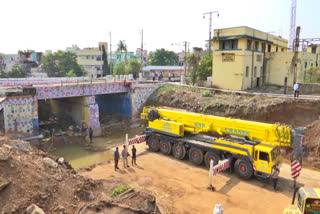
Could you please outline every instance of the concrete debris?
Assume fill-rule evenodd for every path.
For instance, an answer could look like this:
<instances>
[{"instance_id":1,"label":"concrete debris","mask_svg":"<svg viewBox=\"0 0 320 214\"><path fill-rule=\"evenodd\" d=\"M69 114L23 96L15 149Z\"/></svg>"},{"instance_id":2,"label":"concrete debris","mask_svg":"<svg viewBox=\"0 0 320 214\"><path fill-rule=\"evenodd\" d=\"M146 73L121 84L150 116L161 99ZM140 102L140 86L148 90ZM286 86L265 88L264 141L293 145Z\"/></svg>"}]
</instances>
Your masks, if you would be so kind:
<instances>
[{"instance_id":1,"label":"concrete debris","mask_svg":"<svg viewBox=\"0 0 320 214\"><path fill-rule=\"evenodd\" d=\"M36 205L34 204L30 205L26 210L26 214L45 214L45 212L40 208Z\"/></svg>"},{"instance_id":2,"label":"concrete debris","mask_svg":"<svg viewBox=\"0 0 320 214\"><path fill-rule=\"evenodd\" d=\"M0 161L4 161L8 160L9 156L3 151L0 150Z\"/></svg>"},{"instance_id":3,"label":"concrete debris","mask_svg":"<svg viewBox=\"0 0 320 214\"><path fill-rule=\"evenodd\" d=\"M43 157L44 164L49 167L53 168L57 168L58 166L58 164L53 160L49 158L45 157L44 159Z\"/></svg>"},{"instance_id":4,"label":"concrete debris","mask_svg":"<svg viewBox=\"0 0 320 214\"><path fill-rule=\"evenodd\" d=\"M11 182L6 180L7 179L5 179L1 177L0 178L0 192L8 186Z\"/></svg>"},{"instance_id":5,"label":"concrete debris","mask_svg":"<svg viewBox=\"0 0 320 214\"><path fill-rule=\"evenodd\" d=\"M31 146L29 142L24 141L20 140L10 140L8 141L0 141L0 145L5 144L6 144L17 150L21 151L28 152L31 150Z\"/></svg>"}]
</instances>

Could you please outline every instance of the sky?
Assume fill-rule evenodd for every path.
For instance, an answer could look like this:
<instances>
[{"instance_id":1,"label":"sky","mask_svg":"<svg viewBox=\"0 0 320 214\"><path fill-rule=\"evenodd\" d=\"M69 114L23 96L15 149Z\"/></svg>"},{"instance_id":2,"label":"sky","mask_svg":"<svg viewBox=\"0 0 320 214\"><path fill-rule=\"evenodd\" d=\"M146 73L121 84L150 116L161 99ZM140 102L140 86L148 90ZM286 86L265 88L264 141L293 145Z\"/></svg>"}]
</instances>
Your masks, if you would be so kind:
<instances>
[{"instance_id":1,"label":"sky","mask_svg":"<svg viewBox=\"0 0 320 214\"><path fill-rule=\"evenodd\" d=\"M99 41L106 41L110 43L109 31L112 36L112 51L116 50L118 40L125 40L129 51L134 51L141 46L141 29L143 29L144 49L152 51L158 48L164 48L175 51L180 51L184 49L183 42L187 41L190 47L204 47L206 41L209 37L209 16L203 17L203 13L213 11L219 11L219 17L213 14L212 29L242 26L248 26L266 32L270 32L288 39L290 22L291 0L156 0L44 0L1 0L0 9L0 52L8 54L17 53L18 50L34 50L38 51L53 50L62 50L75 44L81 48L90 47L97 47ZM320 0L297 0L297 25L301 26L301 38L320 37Z\"/></svg>"}]
</instances>

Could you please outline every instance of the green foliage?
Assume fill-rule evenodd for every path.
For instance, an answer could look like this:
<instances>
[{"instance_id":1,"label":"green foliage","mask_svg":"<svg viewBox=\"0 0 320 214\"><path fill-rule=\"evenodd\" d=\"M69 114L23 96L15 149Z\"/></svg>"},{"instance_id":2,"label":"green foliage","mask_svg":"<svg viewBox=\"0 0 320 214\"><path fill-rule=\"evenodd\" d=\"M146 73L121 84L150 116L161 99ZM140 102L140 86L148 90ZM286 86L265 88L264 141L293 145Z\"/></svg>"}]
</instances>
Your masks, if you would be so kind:
<instances>
[{"instance_id":1,"label":"green foliage","mask_svg":"<svg viewBox=\"0 0 320 214\"><path fill-rule=\"evenodd\" d=\"M189 87L192 92L199 93L200 91L200 89L193 84L194 85L192 85Z\"/></svg>"},{"instance_id":2,"label":"green foliage","mask_svg":"<svg viewBox=\"0 0 320 214\"><path fill-rule=\"evenodd\" d=\"M76 77L76 75L73 70L69 70L71 71L67 72L65 76L68 77Z\"/></svg>"},{"instance_id":3,"label":"green foliage","mask_svg":"<svg viewBox=\"0 0 320 214\"><path fill-rule=\"evenodd\" d=\"M208 78L206 77L212 76L212 56L205 54L203 58L204 59L201 59L198 71L198 78L201 80L205 80Z\"/></svg>"},{"instance_id":4,"label":"green foliage","mask_svg":"<svg viewBox=\"0 0 320 214\"><path fill-rule=\"evenodd\" d=\"M244 107L243 112L244 115L248 115L249 110L248 107Z\"/></svg>"},{"instance_id":5,"label":"green foliage","mask_svg":"<svg viewBox=\"0 0 320 214\"><path fill-rule=\"evenodd\" d=\"M189 76L191 77L191 81L193 85L195 85L198 78L198 74L200 58L200 54L196 52L193 53L187 57L187 62L191 69L190 73L189 71Z\"/></svg>"},{"instance_id":6,"label":"green foliage","mask_svg":"<svg viewBox=\"0 0 320 214\"><path fill-rule=\"evenodd\" d=\"M131 186L129 185L120 185L116 187L111 191L110 195L111 197L115 197L119 195L127 190L131 189Z\"/></svg>"},{"instance_id":7,"label":"green foliage","mask_svg":"<svg viewBox=\"0 0 320 214\"><path fill-rule=\"evenodd\" d=\"M102 52L103 67L103 76L109 75L110 73L110 69L108 63L108 57L107 53L105 49L105 47L106 46L102 45L102 50L103 54Z\"/></svg>"},{"instance_id":8,"label":"green foliage","mask_svg":"<svg viewBox=\"0 0 320 214\"><path fill-rule=\"evenodd\" d=\"M320 67L312 67L306 71L304 77L305 82L308 83L315 83L319 82L320 78Z\"/></svg>"},{"instance_id":9,"label":"green foliage","mask_svg":"<svg viewBox=\"0 0 320 214\"><path fill-rule=\"evenodd\" d=\"M0 68L0 78L6 78L6 75L4 71Z\"/></svg>"},{"instance_id":10,"label":"green foliage","mask_svg":"<svg viewBox=\"0 0 320 214\"><path fill-rule=\"evenodd\" d=\"M211 108L211 104L210 103L206 103L204 107L203 108L202 113L205 113L210 106Z\"/></svg>"},{"instance_id":11,"label":"green foliage","mask_svg":"<svg viewBox=\"0 0 320 214\"><path fill-rule=\"evenodd\" d=\"M142 67L140 62L137 60L131 60L129 61L128 72L130 74L136 74L134 75L138 76L140 71Z\"/></svg>"},{"instance_id":12,"label":"green foliage","mask_svg":"<svg viewBox=\"0 0 320 214\"><path fill-rule=\"evenodd\" d=\"M164 84L166 85L162 85L159 89L158 87L158 92L161 93L167 91L175 91L184 90L187 88L180 86L176 86L168 84Z\"/></svg>"},{"instance_id":13,"label":"green foliage","mask_svg":"<svg viewBox=\"0 0 320 214\"><path fill-rule=\"evenodd\" d=\"M114 70L114 75L124 75L125 73L125 65L124 61L121 62L115 65Z\"/></svg>"},{"instance_id":14,"label":"green foliage","mask_svg":"<svg viewBox=\"0 0 320 214\"><path fill-rule=\"evenodd\" d=\"M201 91L202 97L211 97L212 95L211 96L211 91L209 90L203 90Z\"/></svg>"},{"instance_id":15,"label":"green foliage","mask_svg":"<svg viewBox=\"0 0 320 214\"><path fill-rule=\"evenodd\" d=\"M0 53L0 60L5 60L6 59L6 55L2 53Z\"/></svg>"},{"instance_id":16,"label":"green foliage","mask_svg":"<svg viewBox=\"0 0 320 214\"><path fill-rule=\"evenodd\" d=\"M126 65L127 67L127 45L126 45L124 40L120 40L118 44L117 52L121 53L125 52L125 59L124 70L124 74L128 73L127 72ZM114 74L116 74L115 71Z\"/></svg>"},{"instance_id":17,"label":"green foliage","mask_svg":"<svg viewBox=\"0 0 320 214\"><path fill-rule=\"evenodd\" d=\"M166 50L162 48L160 49L158 49L154 52L150 53L149 58L149 64L154 65L178 65L179 60L179 56L175 52Z\"/></svg>"},{"instance_id":18,"label":"green foliage","mask_svg":"<svg viewBox=\"0 0 320 214\"><path fill-rule=\"evenodd\" d=\"M49 54L42 57L41 61L43 65L44 70L50 78L51 77L65 77L69 71L70 73L71 69L75 75L80 77L83 73L81 66L77 63L76 59L77 57L75 53L70 52L66 52L59 50L59 51L53 54Z\"/></svg>"},{"instance_id":19,"label":"green foliage","mask_svg":"<svg viewBox=\"0 0 320 214\"><path fill-rule=\"evenodd\" d=\"M8 77L11 78L21 78L26 77L26 75L22 70L20 67L16 66L12 68L8 73Z\"/></svg>"}]
</instances>

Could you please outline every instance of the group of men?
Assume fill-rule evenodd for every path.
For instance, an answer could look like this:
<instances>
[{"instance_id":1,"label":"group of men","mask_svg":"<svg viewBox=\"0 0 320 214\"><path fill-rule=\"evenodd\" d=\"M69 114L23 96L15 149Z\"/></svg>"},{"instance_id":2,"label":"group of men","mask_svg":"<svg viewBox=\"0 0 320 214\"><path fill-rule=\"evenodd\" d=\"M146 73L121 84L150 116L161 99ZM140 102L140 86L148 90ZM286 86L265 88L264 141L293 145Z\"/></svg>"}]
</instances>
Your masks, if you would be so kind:
<instances>
[{"instance_id":1,"label":"group of men","mask_svg":"<svg viewBox=\"0 0 320 214\"><path fill-rule=\"evenodd\" d=\"M126 168L126 167L128 168L130 167L128 163L128 156L130 156L130 154L128 153L126 145L123 145L123 148L121 152L121 156L123 161L123 167ZM119 169L118 164L120 157L119 149L120 148L116 147L116 152L115 150L114 154L115 170ZM136 163L136 149L134 145L133 145L131 150L132 154L132 166L134 165L138 165Z\"/></svg>"}]
</instances>

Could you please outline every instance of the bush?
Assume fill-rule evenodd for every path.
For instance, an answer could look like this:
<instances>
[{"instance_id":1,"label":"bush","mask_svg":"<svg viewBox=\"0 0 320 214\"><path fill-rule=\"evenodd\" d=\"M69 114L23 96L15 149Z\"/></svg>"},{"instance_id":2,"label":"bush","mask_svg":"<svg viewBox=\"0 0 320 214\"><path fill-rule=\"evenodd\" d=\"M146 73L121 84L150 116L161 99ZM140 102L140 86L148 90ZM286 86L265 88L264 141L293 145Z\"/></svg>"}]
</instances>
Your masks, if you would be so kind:
<instances>
[{"instance_id":1,"label":"bush","mask_svg":"<svg viewBox=\"0 0 320 214\"><path fill-rule=\"evenodd\" d=\"M115 197L119 195L127 190L131 189L131 186L129 185L120 185L116 187L111 191L110 195L111 197Z\"/></svg>"},{"instance_id":2,"label":"bush","mask_svg":"<svg viewBox=\"0 0 320 214\"><path fill-rule=\"evenodd\" d=\"M202 90L201 93L203 97L211 97L211 91L209 90Z\"/></svg>"}]
</instances>

